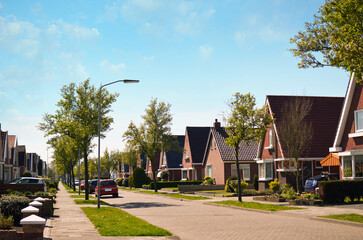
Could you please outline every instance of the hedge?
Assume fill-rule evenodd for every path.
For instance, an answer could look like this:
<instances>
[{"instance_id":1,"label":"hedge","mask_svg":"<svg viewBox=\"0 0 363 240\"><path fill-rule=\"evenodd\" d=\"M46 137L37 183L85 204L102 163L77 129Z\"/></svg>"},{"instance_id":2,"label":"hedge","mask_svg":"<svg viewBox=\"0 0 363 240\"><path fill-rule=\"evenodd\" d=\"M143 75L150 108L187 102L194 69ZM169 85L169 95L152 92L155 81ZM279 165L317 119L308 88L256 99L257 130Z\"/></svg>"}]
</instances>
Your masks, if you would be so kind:
<instances>
[{"instance_id":1,"label":"hedge","mask_svg":"<svg viewBox=\"0 0 363 240\"><path fill-rule=\"evenodd\" d=\"M201 180L196 180L194 181L175 181L161 182L157 182L158 189L172 187L178 187L178 185L199 185L204 182ZM150 189L154 189L154 182L151 182L149 186Z\"/></svg>"},{"instance_id":2,"label":"hedge","mask_svg":"<svg viewBox=\"0 0 363 240\"><path fill-rule=\"evenodd\" d=\"M363 180L337 180L333 181L323 181L319 182L319 186L320 196L324 203L330 204L339 203L344 203L345 198L349 197L351 201L360 200L360 198L363 198Z\"/></svg>"}]
</instances>

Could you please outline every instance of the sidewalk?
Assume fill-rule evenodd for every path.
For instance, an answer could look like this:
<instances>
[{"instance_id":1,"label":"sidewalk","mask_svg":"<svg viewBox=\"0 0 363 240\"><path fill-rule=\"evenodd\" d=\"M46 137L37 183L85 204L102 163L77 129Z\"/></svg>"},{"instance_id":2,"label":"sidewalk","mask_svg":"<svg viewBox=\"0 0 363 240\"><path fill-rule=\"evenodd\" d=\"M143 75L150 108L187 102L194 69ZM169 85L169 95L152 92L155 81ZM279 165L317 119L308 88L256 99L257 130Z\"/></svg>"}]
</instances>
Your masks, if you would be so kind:
<instances>
[{"instance_id":1,"label":"sidewalk","mask_svg":"<svg viewBox=\"0 0 363 240\"><path fill-rule=\"evenodd\" d=\"M74 199L70 197L70 194L66 190L62 184L59 184L59 190L57 194L56 203L55 205L54 216L47 220L44 232L44 239L51 240L64 240L68 239L87 240L112 240L116 239L129 240L144 239L142 240L161 239L171 239L164 237L104 237L99 235L97 231L84 213L81 208L81 207L85 205L77 205L74 203Z\"/></svg>"}]
</instances>

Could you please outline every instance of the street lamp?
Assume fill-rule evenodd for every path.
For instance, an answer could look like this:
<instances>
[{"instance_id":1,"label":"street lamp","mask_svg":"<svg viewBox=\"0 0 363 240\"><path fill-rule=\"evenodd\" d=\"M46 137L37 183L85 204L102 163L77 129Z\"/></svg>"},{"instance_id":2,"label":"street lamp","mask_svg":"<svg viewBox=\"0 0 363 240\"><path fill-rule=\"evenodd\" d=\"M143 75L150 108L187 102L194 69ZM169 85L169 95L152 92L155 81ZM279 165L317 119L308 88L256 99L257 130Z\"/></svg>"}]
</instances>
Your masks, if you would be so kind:
<instances>
[{"instance_id":1,"label":"street lamp","mask_svg":"<svg viewBox=\"0 0 363 240\"><path fill-rule=\"evenodd\" d=\"M100 86L99 91L98 113L98 181L97 185L98 189L97 194L97 204L98 210L100 207L100 138L101 120L101 106L100 108L101 100L101 91L103 87L120 82L127 83L137 83L140 81L138 80L125 79L123 80L119 80L108 83Z\"/></svg>"}]
</instances>

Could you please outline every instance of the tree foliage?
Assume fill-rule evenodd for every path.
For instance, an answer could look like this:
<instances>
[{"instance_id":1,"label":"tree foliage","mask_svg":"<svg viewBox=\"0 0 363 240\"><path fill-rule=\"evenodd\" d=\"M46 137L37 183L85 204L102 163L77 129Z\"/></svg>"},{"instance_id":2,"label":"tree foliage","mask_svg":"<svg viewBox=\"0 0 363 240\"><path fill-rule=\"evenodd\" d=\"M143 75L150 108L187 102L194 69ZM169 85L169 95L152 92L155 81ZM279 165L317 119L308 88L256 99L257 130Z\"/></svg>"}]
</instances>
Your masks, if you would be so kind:
<instances>
[{"instance_id":1,"label":"tree foliage","mask_svg":"<svg viewBox=\"0 0 363 240\"><path fill-rule=\"evenodd\" d=\"M224 119L226 123L225 129L228 135L225 141L226 144L234 148L235 152L236 163L237 173L237 179L240 180L239 162L238 155L240 146L243 141L247 146L254 142L259 142L264 136L268 127L272 121L266 105L261 108L257 108L256 105L254 96L249 93L245 95L243 95L238 92L235 93L233 98L229 100L228 104L229 108L229 112L225 113ZM238 180L238 201L242 201L241 192L241 184Z\"/></svg>"},{"instance_id":2,"label":"tree foliage","mask_svg":"<svg viewBox=\"0 0 363 240\"><path fill-rule=\"evenodd\" d=\"M142 116L143 121L138 128L132 121L129 125L128 130L124 133L124 137L131 149L137 150L138 153L145 153L146 157L152 162L157 161L156 156L162 151L168 151L171 149L179 149L179 145L175 137L172 136L171 133L172 115L170 113L170 109L171 105L164 102L157 103L157 99L152 99L148 107L145 111L145 115ZM157 191L156 173L157 169L156 170L153 163L152 168L155 191Z\"/></svg>"},{"instance_id":3,"label":"tree foliage","mask_svg":"<svg viewBox=\"0 0 363 240\"><path fill-rule=\"evenodd\" d=\"M111 111L111 104L116 101L117 94L111 94L105 89L100 90L89 84L90 83L88 78L87 80L78 84L74 83L71 83L62 87L61 92L61 98L57 104L58 108L54 114L50 114L46 113L43 117L43 122L39 124L39 129L45 132L45 136L67 136L76 141L82 151L85 167L85 191L86 189L85 199L88 200L88 155L91 151L92 147L92 139L98 136L98 110L99 94L101 94L100 102L101 112L101 137L104 137L104 133L109 130L114 118L106 115Z\"/></svg>"},{"instance_id":4,"label":"tree foliage","mask_svg":"<svg viewBox=\"0 0 363 240\"><path fill-rule=\"evenodd\" d=\"M300 192L300 184L299 177L300 173L299 168L299 160L302 156L309 148L312 140L313 134L313 130L311 122L308 121L307 117L311 110L312 106L312 102L306 98L302 97L296 97L291 101L287 102L283 105L281 122L277 122L277 127L280 141L282 149L283 149L284 157L292 160L297 168L296 172L296 176L297 192Z\"/></svg>"},{"instance_id":5,"label":"tree foliage","mask_svg":"<svg viewBox=\"0 0 363 240\"><path fill-rule=\"evenodd\" d=\"M314 21L305 23L306 31L301 31L289 41L297 46L289 50L295 55L294 56L301 58L301 62L298 64L299 68L318 67L331 66L341 68L352 73L354 72L358 82L362 83L363 63L363 0L326 0L325 4L319 9L318 15L314 15ZM322 56L322 60L317 59Z\"/></svg>"}]
</instances>

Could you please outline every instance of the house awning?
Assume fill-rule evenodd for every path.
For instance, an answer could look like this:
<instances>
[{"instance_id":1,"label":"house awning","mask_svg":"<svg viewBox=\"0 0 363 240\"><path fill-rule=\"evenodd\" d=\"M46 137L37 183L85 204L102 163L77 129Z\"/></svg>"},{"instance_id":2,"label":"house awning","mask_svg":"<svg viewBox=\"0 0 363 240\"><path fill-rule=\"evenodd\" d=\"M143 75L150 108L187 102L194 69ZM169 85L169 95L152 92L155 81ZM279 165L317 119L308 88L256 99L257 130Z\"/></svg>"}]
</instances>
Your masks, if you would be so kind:
<instances>
[{"instance_id":1,"label":"house awning","mask_svg":"<svg viewBox=\"0 0 363 240\"><path fill-rule=\"evenodd\" d=\"M331 153L322 160L320 162L322 166L340 166L339 156L337 154Z\"/></svg>"}]
</instances>

